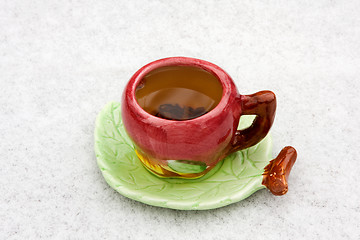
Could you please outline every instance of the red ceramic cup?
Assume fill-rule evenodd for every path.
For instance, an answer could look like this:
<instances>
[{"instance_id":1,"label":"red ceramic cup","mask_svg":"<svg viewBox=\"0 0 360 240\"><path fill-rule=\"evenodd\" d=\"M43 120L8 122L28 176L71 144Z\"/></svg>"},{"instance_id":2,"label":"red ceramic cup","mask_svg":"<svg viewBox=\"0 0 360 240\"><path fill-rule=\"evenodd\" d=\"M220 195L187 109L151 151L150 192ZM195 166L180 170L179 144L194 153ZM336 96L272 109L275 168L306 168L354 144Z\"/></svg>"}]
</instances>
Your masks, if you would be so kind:
<instances>
[{"instance_id":1,"label":"red ceramic cup","mask_svg":"<svg viewBox=\"0 0 360 240\"><path fill-rule=\"evenodd\" d=\"M193 178L201 177L225 157L233 152L253 146L263 139L269 131L274 119L276 107L276 97L272 91L262 91L249 95L240 95L234 83L229 75L219 67L207 61L192 58L180 57L173 57L154 61L144 66L134 74L128 83L124 91L122 101L122 117L125 129L135 145L137 155L145 166L152 172L161 177L170 177ZM191 66L200 68L207 71L217 77L223 88L222 98L217 106L212 110L204 115L193 119L181 121L168 120L151 115L140 107L135 97L136 88L144 76L151 71L164 66ZM254 122L250 127L241 131L237 130L240 115L256 115Z\"/></svg>"}]
</instances>

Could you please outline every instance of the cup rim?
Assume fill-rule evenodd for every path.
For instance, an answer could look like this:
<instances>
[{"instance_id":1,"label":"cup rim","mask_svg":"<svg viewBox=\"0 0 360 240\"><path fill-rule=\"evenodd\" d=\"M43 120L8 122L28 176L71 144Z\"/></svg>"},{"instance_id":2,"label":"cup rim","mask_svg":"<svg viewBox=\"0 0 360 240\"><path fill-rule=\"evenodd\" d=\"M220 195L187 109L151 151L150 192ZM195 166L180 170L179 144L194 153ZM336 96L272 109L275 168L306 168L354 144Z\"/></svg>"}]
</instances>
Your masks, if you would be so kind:
<instances>
[{"instance_id":1,"label":"cup rim","mask_svg":"<svg viewBox=\"0 0 360 240\"><path fill-rule=\"evenodd\" d=\"M220 114L223 110L229 103L230 96L234 86L231 78L225 71L216 65L207 61L199 59L187 57L170 57L156 60L147 64L138 70L131 78L126 88L125 95L124 97L131 101L133 107L136 107L137 113L142 117L146 118L150 118L157 121L167 123L174 122L179 123L204 121L211 119ZM195 118L181 121L175 120L165 119L154 116L144 110L139 104L136 98L135 94L136 88L145 75L154 70L161 67L165 67L168 66L191 66L200 68L210 73L216 77L221 84L222 88L222 96L218 104L212 110L205 114Z\"/></svg>"}]
</instances>

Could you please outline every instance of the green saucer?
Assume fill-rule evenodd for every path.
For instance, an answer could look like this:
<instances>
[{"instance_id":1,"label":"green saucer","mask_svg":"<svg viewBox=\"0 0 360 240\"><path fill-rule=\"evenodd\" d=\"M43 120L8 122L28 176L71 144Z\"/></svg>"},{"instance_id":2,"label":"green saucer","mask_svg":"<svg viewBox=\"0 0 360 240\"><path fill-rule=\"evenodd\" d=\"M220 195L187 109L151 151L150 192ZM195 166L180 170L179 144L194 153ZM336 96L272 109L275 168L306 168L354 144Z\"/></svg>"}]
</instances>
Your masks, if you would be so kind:
<instances>
[{"instance_id":1,"label":"green saucer","mask_svg":"<svg viewBox=\"0 0 360 240\"><path fill-rule=\"evenodd\" d=\"M122 123L120 103L114 102L109 102L102 110L97 118L95 130L95 151L98 165L106 181L110 186L121 194L129 198L151 205L168 208L186 210L201 210L218 208L242 200L246 198L259 189L266 188L262 184L262 175L264 167L271 161L272 143L270 135L265 138L257 145L230 155L221 162L211 171L201 178L193 180L159 178L147 171L135 154L133 145L126 133ZM242 116L239 125L239 130L252 124L253 116Z\"/></svg>"}]
</instances>

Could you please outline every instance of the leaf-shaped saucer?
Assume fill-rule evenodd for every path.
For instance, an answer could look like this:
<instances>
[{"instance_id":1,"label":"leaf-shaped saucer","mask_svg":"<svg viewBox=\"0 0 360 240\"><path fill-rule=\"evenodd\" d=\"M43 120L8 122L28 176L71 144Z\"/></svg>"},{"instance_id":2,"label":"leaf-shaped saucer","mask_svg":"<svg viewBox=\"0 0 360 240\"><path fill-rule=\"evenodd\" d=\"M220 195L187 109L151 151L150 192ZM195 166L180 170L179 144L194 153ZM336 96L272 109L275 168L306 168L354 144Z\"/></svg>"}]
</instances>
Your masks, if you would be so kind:
<instances>
[{"instance_id":1,"label":"leaf-shaped saucer","mask_svg":"<svg viewBox=\"0 0 360 240\"><path fill-rule=\"evenodd\" d=\"M106 181L110 186L121 194L129 198L151 205L168 208L186 210L199 210L212 209L228 205L246 198L256 191L266 187L262 184L264 168L271 161L272 143L271 138L269 134L258 144L245 150L239 151L228 156L213 169L203 177L194 180L174 179L168 179L156 177L145 168L135 154L134 147L126 133L122 123L120 102L109 102L102 110L99 114L96 121L95 136L95 151L98 165ZM252 124L253 116L242 116L240 120L239 129L245 128Z\"/></svg>"}]
</instances>

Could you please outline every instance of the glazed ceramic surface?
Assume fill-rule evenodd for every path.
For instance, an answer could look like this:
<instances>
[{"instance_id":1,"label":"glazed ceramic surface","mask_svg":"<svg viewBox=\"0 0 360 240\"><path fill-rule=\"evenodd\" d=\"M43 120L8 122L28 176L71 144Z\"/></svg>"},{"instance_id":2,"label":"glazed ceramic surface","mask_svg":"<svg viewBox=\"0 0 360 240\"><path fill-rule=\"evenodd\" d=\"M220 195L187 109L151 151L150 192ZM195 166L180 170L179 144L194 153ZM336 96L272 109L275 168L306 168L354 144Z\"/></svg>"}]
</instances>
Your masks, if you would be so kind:
<instances>
[{"instance_id":1,"label":"glazed ceramic surface","mask_svg":"<svg viewBox=\"0 0 360 240\"><path fill-rule=\"evenodd\" d=\"M131 78L124 91L122 101L123 123L126 131L133 142L139 156L147 166L160 166L168 167L168 160L182 160L206 163L207 170L199 174L183 175L187 177L197 177L202 175L231 153L253 146L263 139L269 131L274 119L276 107L276 97L271 91L263 91L250 95L240 95L229 75L219 67L211 63L197 59L181 57L175 57L155 61L143 67ZM173 65L180 66L193 66L201 68L215 75L221 83L223 88L223 95L219 104L209 113L194 119L183 121L172 121L156 117L144 111L138 104L135 98L136 87L145 75L151 71L160 67ZM242 132L237 130L239 119L243 115L256 115L254 123ZM161 172L155 172L162 177L167 175Z\"/></svg>"},{"instance_id":2,"label":"glazed ceramic surface","mask_svg":"<svg viewBox=\"0 0 360 240\"><path fill-rule=\"evenodd\" d=\"M159 178L148 171L141 163L134 151L134 145L126 133L122 120L120 103L116 102L111 102L105 106L97 117L95 133L95 149L98 165L105 179L110 186L123 195L132 199L151 205L169 208L187 210L196 210L218 208L241 200L247 197L256 191L266 187L262 185L264 168L268 164L271 159L271 139L269 135L256 145L229 155L214 168L204 176L195 180L181 179ZM252 122L253 116L242 116L240 123L239 128L243 128L248 127ZM194 148L187 150L191 152Z\"/></svg>"}]
</instances>

